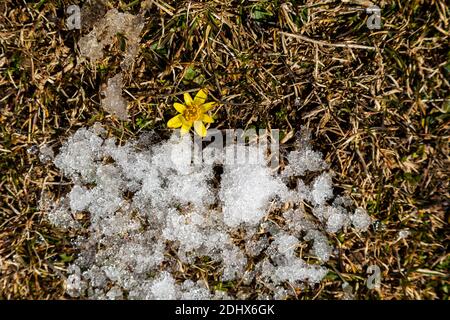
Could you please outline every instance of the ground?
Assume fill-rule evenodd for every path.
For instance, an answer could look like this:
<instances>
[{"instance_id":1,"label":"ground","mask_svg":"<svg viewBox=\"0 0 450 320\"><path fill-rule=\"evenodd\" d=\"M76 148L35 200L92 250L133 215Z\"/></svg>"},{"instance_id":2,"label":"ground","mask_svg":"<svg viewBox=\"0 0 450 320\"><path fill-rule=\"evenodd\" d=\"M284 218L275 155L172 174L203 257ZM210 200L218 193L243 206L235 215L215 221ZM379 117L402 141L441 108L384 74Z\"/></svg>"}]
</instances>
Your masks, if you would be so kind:
<instances>
[{"instance_id":1,"label":"ground","mask_svg":"<svg viewBox=\"0 0 450 320\"><path fill-rule=\"evenodd\" d=\"M139 55L124 78L130 121L121 121L103 111L100 105L100 87L117 72L128 39L118 35L101 62L91 63L81 61L77 42L106 9L92 0L81 30L67 30L65 8L83 1L54 0L28 1L3 0L0 4L0 226L0 299L42 299L69 298L64 292L64 276L68 265L76 254L71 235L50 225L38 204L42 191L65 192L65 181L53 165L41 163L35 150L46 143L57 149L65 139L78 128L100 122L115 136L127 140L148 129L164 130L168 119L177 114L171 105L182 98L182 92L193 92L203 87L209 88L212 99L221 104L214 113L217 128L279 128L285 130L285 146L293 142L290 136L303 126L312 130L314 149L322 151L335 174L334 182L340 193L351 196L357 206L364 207L377 222L365 235L350 231L332 239L340 253L327 264L331 271L320 285L297 292L299 299L339 299L343 297L342 282L347 281L358 299L449 299L449 169L450 54L448 49L450 10L445 0L378 1L382 17L380 29L369 29L367 23L371 15L364 10L372 4L366 0L353 1L229 1L154 1L146 14ZM377 264L383 273L379 290L367 289L367 266ZM106 7L136 14L141 10L141 1L109 1ZM399 239L399 231L410 231L408 238Z\"/></svg>"}]
</instances>

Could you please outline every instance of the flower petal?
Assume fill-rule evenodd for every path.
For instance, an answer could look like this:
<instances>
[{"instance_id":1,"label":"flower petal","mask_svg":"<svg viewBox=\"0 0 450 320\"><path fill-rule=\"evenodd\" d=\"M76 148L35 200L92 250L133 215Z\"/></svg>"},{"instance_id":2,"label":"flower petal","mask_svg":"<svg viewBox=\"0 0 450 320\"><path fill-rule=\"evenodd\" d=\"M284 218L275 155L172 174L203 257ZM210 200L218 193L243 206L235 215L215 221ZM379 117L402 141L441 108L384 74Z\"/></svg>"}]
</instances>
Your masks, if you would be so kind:
<instances>
[{"instance_id":1,"label":"flower petal","mask_svg":"<svg viewBox=\"0 0 450 320\"><path fill-rule=\"evenodd\" d=\"M185 105L178 103L174 103L174 105L173 105L176 110L180 113L183 113L185 111L186 107Z\"/></svg>"},{"instance_id":2,"label":"flower petal","mask_svg":"<svg viewBox=\"0 0 450 320\"><path fill-rule=\"evenodd\" d=\"M199 106L205 103L205 100L206 102L208 92L207 89L201 89L196 95L194 99L194 104L198 106Z\"/></svg>"},{"instance_id":3,"label":"flower petal","mask_svg":"<svg viewBox=\"0 0 450 320\"><path fill-rule=\"evenodd\" d=\"M167 126L170 128L177 128L181 126L182 126L182 115L178 115L172 118L167 122Z\"/></svg>"},{"instance_id":4,"label":"flower petal","mask_svg":"<svg viewBox=\"0 0 450 320\"><path fill-rule=\"evenodd\" d=\"M216 106L216 102L210 102L203 104L201 107L203 112L209 111L211 109Z\"/></svg>"},{"instance_id":5,"label":"flower petal","mask_svg":"<svg viewBox=\"0 0 450 320\"><path fill-rule=\"evenodd\" d=\"M205 137L207 133L207 131L202 121L195 121L194 124L194 128L197 134L202 137Z\"/></svg>"},{"instance_id":6,"label":"flower petal","mask_svg":"<svg viewBox=\"0 0 450 320\"><path fill-rule=\"evenodd\" d=\"M190 107L191 106L193 105L193 100L189 93L184 93L184 98L186 106Z\"/></svg>"},{"instance_id":7,"label":"flower petal","mask_svg":"<svg viewBox=\"0 0 450 320\"><path fill-rule=\"evenodd\" d=\"M193 123L189 122L184 121L181 128L181 134L183 135L189 132L192 126L192 124Z\"/></svg>"},{"instance_id":8,"label":"flower petal","mask_svg":"<svg viewBox=\"0 0 450 320\"><path fill-rule=\"evenodd\" d=\"M213 123L214 121L214 119L210 116L207 114L203 114L201 120L206 123Z\"/></svg>"}]
</instances>

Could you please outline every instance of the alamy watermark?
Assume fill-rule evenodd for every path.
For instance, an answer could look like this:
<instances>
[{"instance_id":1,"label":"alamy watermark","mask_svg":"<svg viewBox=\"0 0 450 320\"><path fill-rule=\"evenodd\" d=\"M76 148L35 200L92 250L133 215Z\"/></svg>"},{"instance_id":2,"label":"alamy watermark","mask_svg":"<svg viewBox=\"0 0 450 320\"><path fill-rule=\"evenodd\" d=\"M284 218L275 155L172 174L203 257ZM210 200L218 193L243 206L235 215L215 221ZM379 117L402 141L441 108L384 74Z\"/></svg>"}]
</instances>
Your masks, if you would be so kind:
<instances>
[{"instance_id":1,"label":"alamy watermark","mask_svg":"<svg viewBox=\"0 0 450 320\"><path fill-rule=\"evenodd\" d=\"M66 20L66 25L69 31L70 30L75 30L73 29L80 30L81 28L81 11L79 6L77 5L71 5L67 7L66 12L68 16Z\"/></svg>"},{"instance_id":2,"label":"alamy watermark","mask_svg":"<svg viewBox=\"0 0 450 320\"><path fill-rule=\"evenodd\" d=\"M67 16L66 23L68 30L81 30L81 11L79 5L71 5L67 7L66 12ZM374 5L365 9L366 13L370 15L367 20L366 26L371 30L381 29L381 9L378 5Z\"/></svg>"},{"instance_id":3,"label":"alamy watermark","mask_svg":"<svg viewBox=\"0 0 450 320\"><path fill-rule=\"evenodd\" d=\"M205 137L188 134L180 139L190 139L190 143L184 143L180 144L180 148L174 148L170 159L176 166L186 165L186 160L189 164L198 165L203 163L207 164L211 164L215 163L228 165L243 164L255 165L268 162L271 168L276 169L279 164L280 153L279 149L280 143L280 130L276 129L269 130L263 129L250 129L246 130L240 129L227 129L223 130L213 129L209 129Z\"/></svg>"},{"instance_id":4,"label":"alamy watermark","mask_svg":"<svg viewBox=\"0 0 450 320\"><path fill-rule=\"evenodd\" d=\"M379 289L381 284L381 271L379 266L377 265L371 265L367 268L367 272L369 275L367 279L367 288L370 289Z\"/></svg>"}]
</instances>

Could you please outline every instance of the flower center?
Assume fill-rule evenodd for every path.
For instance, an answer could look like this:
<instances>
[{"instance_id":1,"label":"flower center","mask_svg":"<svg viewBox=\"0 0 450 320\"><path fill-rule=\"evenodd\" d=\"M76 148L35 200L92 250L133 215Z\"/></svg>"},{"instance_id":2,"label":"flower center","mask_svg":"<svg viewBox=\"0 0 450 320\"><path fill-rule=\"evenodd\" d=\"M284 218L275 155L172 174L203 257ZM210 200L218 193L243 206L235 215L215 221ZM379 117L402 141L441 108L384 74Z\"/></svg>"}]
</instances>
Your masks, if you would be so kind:
<instances>
[{"instance_id":1,"label":"flower center","mask_svg":"<svg viewBox=\"0 0 450 320\"><path fill-rule=\"evenodd\" d=\"M184 112L184 116L187 121L197 121L200 115L200 109L195 106L190 106L192 107L187 107Z\"/></svg>"}]
</instances>

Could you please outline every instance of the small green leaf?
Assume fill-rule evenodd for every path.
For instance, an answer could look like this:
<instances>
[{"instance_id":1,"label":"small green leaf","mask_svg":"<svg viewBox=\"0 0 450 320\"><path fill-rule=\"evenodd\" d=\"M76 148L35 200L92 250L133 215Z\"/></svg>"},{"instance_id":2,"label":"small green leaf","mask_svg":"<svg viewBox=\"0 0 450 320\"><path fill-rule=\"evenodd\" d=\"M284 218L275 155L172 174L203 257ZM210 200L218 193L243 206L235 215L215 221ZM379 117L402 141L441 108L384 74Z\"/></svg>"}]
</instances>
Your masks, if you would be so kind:
<instances>
[{"instance_id":1,"label":"small green leaf","mask_svg":"<svg viewBox=\"0 0 450 320\"><path fill-rule=\"evenodd\" d=\"M197 74L195 70L191 67L188 67L185 74L183 79L188 81L192 81L196 76Z\"/></svg>"},{"instance_id":2,"label":"small green leaf","mask_svg":"<svg viewBox=\"0 0 450 320\"><path fill-rule=\"evenodd\" d=\"M263 21L268 19L268 18L273 16L274 15L261 7L255 7L252 12L251 14L253 19L257 20L258 21Z\"/></svg>"},{"instance_id":3,"label":"small green leaf","mask_svg":"<svg viewBox=\"0 0 450 320\"><path fill-rule=\"evenodd\" d=\"M64 253L59 255L61 259L64 263L67 263L73 261L73 256L70 256Z\"/></svg>"}]
</instances>

